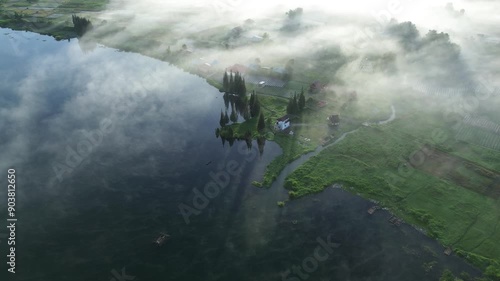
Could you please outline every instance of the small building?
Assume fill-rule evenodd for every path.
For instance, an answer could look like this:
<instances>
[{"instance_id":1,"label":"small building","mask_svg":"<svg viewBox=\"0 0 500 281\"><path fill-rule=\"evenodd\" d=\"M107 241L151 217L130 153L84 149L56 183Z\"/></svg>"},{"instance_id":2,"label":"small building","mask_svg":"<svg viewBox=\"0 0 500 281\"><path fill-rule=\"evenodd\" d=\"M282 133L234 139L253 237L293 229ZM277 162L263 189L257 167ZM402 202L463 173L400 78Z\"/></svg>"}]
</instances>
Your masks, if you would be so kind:
<instances>
[{"instance_id":1,"label":"small building","mask_svg":"<svg viewBox=\"0 0 500 281\"><path fill-rule=\"evenodd\" d=\"M227 69L227 72L240 73L243 77L249 71L248 67L245 66L240 64L235 64Z\"/></svg>"},{"instance_id":2,"label":"small building","mask_svg":"<svg viewBox=\"0 0 500 281\"><path fill-rule=\"evenodd\" d=\"M309 92L312 93L317 93L322 91L327 86L319 81L315 81L310 85Z\"/></svg>"},{"instance_id":3,"label":"small building","mask_svg":"<svg viewBox=\"0 0 500 281\"><path fill-rule=\"evenodd\" d=\"M328 117L329 125L332 126L338 126L340 123L340 118L338 114L334 114L336 115L332 115Z\"/></svg>"},{"instance_id":4,"label":"small building","mask_svg":"<svg viewBox=\"0 0 500 281\"><path fill-rule=\"evenodd\" d=\"M285 115L284 117L278 118L275 124L275 129L281 131L283 131L289 128L291 124L289 115Z\"/></svg>"},{"instance_id":5,"label":"small building","mask_svg":"<svg viewBox=\"0 0 500 281\"><path fill-rule=\"evenodd\" d=\"M317 105L317 108L322 108L326 106L327 104L327 102L325 101L318 101L316 105Z\"/></svg>"}]
</instances>

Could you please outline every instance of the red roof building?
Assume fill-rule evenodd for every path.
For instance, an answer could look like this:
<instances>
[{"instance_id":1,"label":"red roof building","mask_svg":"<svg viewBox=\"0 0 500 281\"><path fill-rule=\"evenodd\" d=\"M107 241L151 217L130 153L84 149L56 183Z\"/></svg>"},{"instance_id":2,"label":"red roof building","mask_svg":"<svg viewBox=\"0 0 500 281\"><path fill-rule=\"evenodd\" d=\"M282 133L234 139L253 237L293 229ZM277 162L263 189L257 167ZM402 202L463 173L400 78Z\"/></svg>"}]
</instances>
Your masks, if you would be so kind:
<instances>
[{"instance_id":1,"label":"red roof building","mask_svg":"<svg viewBox=\"0 0 500 281\"><path fill-rule=\"evenodd\" d=\"M237 72L243 75L247 73L249 69L245 66L240 64L235 64L227 69L228 72L231 72L235 73Z\"/></svg>"}]
</instances>

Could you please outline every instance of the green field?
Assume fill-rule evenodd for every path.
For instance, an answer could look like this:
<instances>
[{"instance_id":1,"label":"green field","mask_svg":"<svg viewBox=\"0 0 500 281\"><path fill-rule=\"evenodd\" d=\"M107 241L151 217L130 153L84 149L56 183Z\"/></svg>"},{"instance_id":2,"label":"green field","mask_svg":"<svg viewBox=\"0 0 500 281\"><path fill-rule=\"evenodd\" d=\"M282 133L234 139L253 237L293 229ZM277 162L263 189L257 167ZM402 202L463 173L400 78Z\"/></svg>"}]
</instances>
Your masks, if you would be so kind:
<instances>
[{"instance_id":1,"label":"green field","mask_svg":"<svg viewBox=\"0 0 500 281\"><path fill-rule=\"evenodd\" d=\"M469 254L469 259L484 268L488 265L499 266L500 256L500 205L498 199L498 191L500 185L492 186L497 191L486 190L482 187L493 184L498 174L498 155L486 148L476 146L472 149L458 151L454 149L465 145L450 137L442 142L436 142L431 133L434 128L440 128L451 135L453 131L448 124L442 121L438 113L422 110L417 114L409 114L389 124L362 128L357 132L349 136L337 145L328 148L293 172L286 180L286 186L293 198L319 192L334 183L342 183L346 189L377 201L410 223L426 230L429 235L440 240L443 245L451 246L465 256ZM412 164L408 158L416 153L424 157L425 161ZM444 165L451 165L447 170Z\"/></svg>"}]
</instances>

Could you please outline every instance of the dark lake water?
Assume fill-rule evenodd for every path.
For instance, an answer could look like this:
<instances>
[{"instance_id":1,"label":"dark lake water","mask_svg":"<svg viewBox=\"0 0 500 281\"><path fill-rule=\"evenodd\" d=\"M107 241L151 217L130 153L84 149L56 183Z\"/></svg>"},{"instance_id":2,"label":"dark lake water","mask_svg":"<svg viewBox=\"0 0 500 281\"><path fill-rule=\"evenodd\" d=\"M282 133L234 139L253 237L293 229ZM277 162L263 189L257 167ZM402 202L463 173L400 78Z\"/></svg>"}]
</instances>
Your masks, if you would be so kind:
<instances>
[{"instance_id":1,"label":"dark lake water","mask_svg":"<svg viewBox=\"0 0 500 281\"><path fill-rule=\"evenodd\" d=\"M474 276L480 273L456 256L444 257L441 245L407 225L396 227L388 223L389 213L381 210L371 216L366 213L373 203L340 189L328 188L323 193L290 202L283 208L277 208L277 201L286 199L286 191L282 186L283 174L269 190L251 186L252 180L260 180L267 164L280 153L280 147L269 141L260 155L256 140L250 150L244 142L224 146L215 136L221 110L224 106L221 94L202 79L163 62L139 55L98 46L83 45L76 40L57 42L46 36L0 28L0 167L4 174L9 167L16 168L17 180L16 275L6 273L6 242L0 235L1 263L1 280L73 281L84 280L153 280L325 280L437 280L445 267L457 274L464 271ZM168 232L172 237L161 247L156 247L151 241L162 232ZM6 224L6 191L0 193L2 224ZM205 192L210 198L199 198L198 192ZM189 217L183 216L181 210L191 210ZM7 234L3 225L0 234ZM423 265L436 264L429 269Z\"/></svg>"}]
</instances>

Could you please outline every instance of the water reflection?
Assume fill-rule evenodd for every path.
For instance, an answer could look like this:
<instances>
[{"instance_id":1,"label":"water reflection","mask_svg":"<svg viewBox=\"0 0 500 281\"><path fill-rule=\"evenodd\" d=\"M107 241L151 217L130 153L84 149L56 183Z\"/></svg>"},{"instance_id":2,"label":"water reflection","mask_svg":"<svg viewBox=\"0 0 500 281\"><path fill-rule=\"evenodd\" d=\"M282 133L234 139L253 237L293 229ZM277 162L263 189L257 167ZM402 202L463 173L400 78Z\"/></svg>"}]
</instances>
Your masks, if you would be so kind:
<instances>
[{"instance_id":1,"label":"water reflection","mask_svg":"<svg viewBox=\"0 0 500 281\"><path fill-rule=\"evenodd\" d=\"M219 122L220 128L216 128L215 132L216 138L220 137L223 147L227 141L230 147L233 145L235 140L245 141L249 150L252 148L253 138L252 134L257 128L249 128L251 118L263 118L260 103L257 96L254 91L248 99L244 78L237 72L236 73L225 71L223 78L223 88L222 90L225 110L221 112ZM264 152L265 141L264 137L260 136L257 139L260 155ZM260 123L256 126L260 132L264 132L265 128L264 122ZM238 132L233 131L236 129L231 125L237 125ZM241 128L245 126L246 130Z\"/></svg>"},{"instance_id":2,"label":"water reflection","mask_svg":"<svg viewBox=\"0 0 500 281\"><path fill-rule=\"evenodd\" d=\"M287 191L281 186L265 189L254 188L250 182L261 180L264 169L281 151L277 145L260 136L254 143L251 133L237 139L225 124L215 130L223 145L213 136L215 124L221 121L220 108L225 107L223 118L245 120L245 111L234 98L225 95L224 103L216 97L221 95L202 79L150 58L105 48L96 48L87 53L81 50L78 42L29 41L44 37L32 34L18 45L18 56L11 50L2 49L0 59L10 63L0 65L3 92L0 107L0 131L4 132L0 141L1 171L13 165L20 173L18 197L23 203L23 229L18 238L24 268L18 275L20 280L110 280L109 271L126 267L128 273L142 280L280 280L281 274L307 257L317 244L316 239L334 233L343 246L310 277L337 280L416 280L435 279L440 274L437 269L428 274L422 269L422 262L439 261L437 268L449 267L476 273L461 260L426 254L419 256L407 254L403 247L425 251L417 245L423 241L438 250L439 244L409 228L394 229L384 217L369 217L366 213L369 202L351 194L328 190L317 195L290 202L283 208L278 208L275 202L286 200ZM202 188L232 160L244 167L231 178L224 190L187 226L179 212L178 204L192 200L194 188ZM67 164L78 157L83 159L60 183L54 175L53 163ZM163 230L173 237L161 248L154 247L151 242ZM103 119L112 125L106 134L99 135ZM93 144L91 151L82 150L84 142ZM0 35L0 46L5 46L5 37ZM0 193L0 201L5 202L5 193ZM248 157L259 153L263 157Z\"/></svg>"},{"instance_id":3,"label":"water reflection","mask_svg":"<svg viewBox=\"0 0 500 281\"><path fill-rule=\"evenodd\" d=\"M81 51L85 54L89 53L95 50L97 46L97 42L91 37L85 36L87 37L83 37L78 40L78 44L80 47Z\"/></svg>"}]
</instances>

